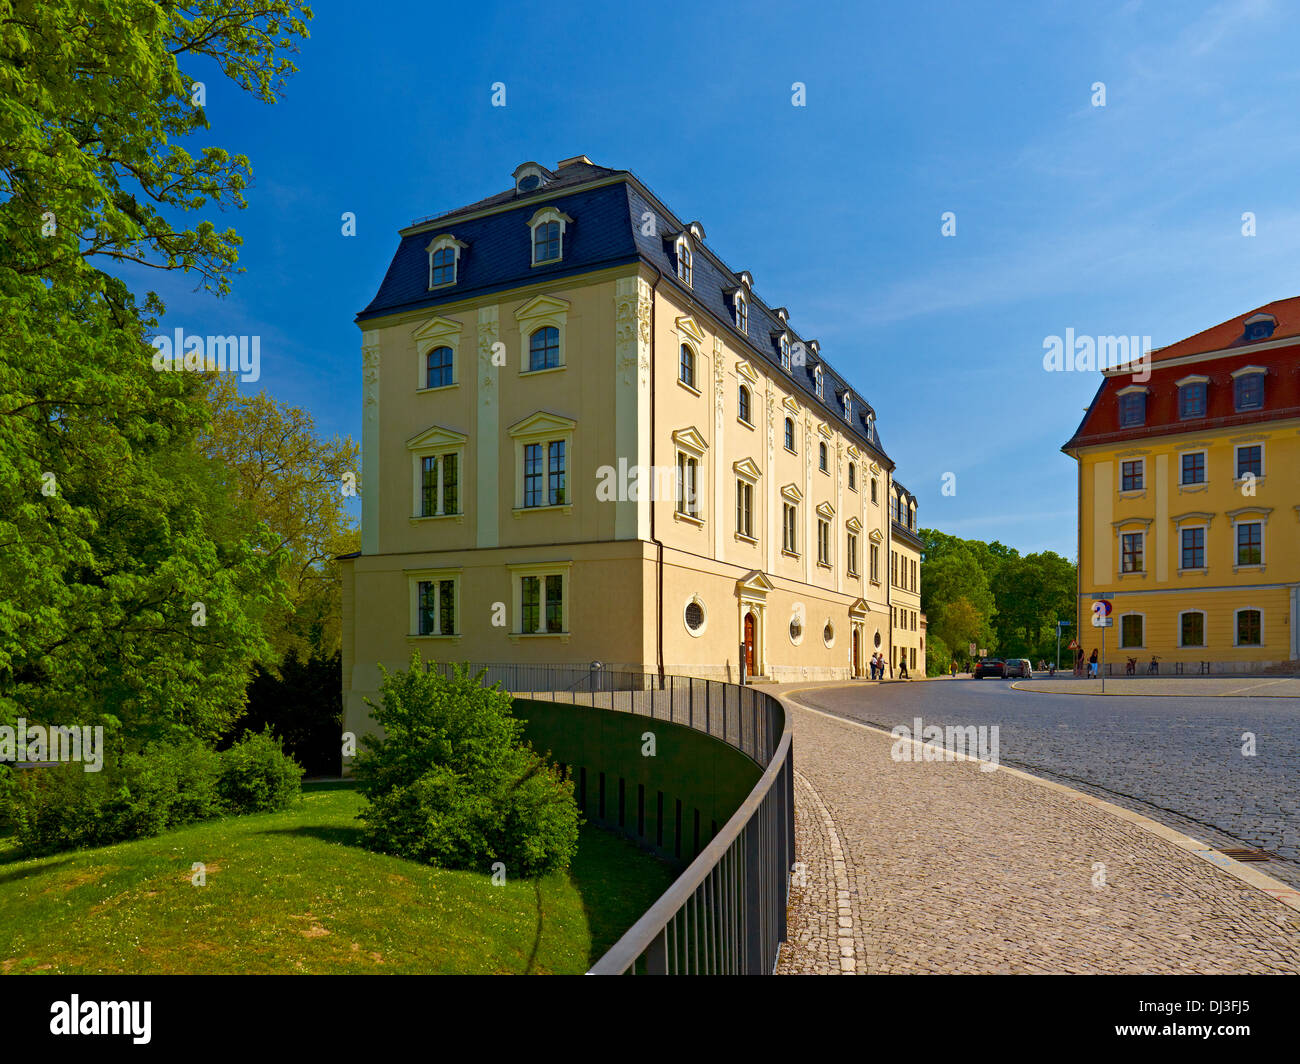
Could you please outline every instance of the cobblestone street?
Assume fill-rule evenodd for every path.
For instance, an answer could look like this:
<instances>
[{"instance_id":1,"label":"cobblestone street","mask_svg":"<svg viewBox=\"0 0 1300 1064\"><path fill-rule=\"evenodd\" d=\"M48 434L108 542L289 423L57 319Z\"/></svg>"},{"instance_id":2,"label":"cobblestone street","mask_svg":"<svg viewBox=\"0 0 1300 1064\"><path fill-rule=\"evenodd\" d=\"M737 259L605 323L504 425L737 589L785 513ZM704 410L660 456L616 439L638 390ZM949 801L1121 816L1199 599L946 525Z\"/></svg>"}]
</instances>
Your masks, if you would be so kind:
<instances>
[{"instance_id":1,"label":"cobblestone street","mask_svg":"<svg viewBox=\"0 0 1300 1064\"><path fill-rule=\"evenodd\" d=\"M1300 973L1300 912L1088 797L1006 771L985 772L969 761L893 761L891 737L805 708L795 712L797 872L791 892L789 938L777 969L783 973ZM800 701L829 701L833 688L801 692ZM846 689L863 700L869 687Z\"/></svg>"}]
</instances>

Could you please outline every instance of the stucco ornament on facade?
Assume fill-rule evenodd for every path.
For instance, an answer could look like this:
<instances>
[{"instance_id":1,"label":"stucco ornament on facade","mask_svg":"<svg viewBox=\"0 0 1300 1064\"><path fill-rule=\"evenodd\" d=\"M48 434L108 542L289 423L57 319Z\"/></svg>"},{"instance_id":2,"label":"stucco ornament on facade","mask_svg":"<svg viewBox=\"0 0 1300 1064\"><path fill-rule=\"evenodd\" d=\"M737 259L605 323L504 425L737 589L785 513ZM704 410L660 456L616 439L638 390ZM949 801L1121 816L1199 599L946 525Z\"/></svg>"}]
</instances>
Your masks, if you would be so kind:
<instances>
[{"instance_id":1,"label":"stucco ornament on facade","mask_svg":"<svg viewBox=\"0 0 1300 1064\"><path fill-rule=\"evenodd\" d=\"M494 347L498 339L499 329L498 308L480 308L478 328L478 341L479 359L482 372L481 379L482 405L490 405L492 401L491 389L496 386L499 367L493 363Z\"/></svg>"},{"instance_id":2,"label":"stucco ornament on facade","mask_svg":"<svg viewBox=\"0 0 1300 1064\"><path fill-rule=\"evenodd\" d=\"M363 401L365 406L369 407L377 405L379 400L380 349L378 344L364 345L362 350L363 362Z\"/></svg>"},{"instance_id":3,"label":"stucco ornament on facade","mask_svg":"<svg viewBox=\"0 0 1300 1064\"><path fill-rule=\"evenodd\" d=\"M651 287L642 278L637 278L634 290L620 280L616 294L616 339L619 352L618 368L626 385L633 384L633 374L639 371L641 385L648 385L649 363L648 349L651 337L650 306Z\"/></svg>"}]
</instances>

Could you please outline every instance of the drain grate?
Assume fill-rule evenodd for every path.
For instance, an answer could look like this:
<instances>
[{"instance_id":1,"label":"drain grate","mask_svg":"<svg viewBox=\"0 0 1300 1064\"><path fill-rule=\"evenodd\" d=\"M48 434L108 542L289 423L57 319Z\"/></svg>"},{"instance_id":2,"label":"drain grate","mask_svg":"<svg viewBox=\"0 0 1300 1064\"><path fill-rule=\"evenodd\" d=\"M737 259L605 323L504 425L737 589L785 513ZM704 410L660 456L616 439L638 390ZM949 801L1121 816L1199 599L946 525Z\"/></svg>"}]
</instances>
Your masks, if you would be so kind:
<instances>
[{"instance_id":1,"label":"drain grate","mask_svg":"<svg viewBox=\"0 0 1300 1064\"><path fill-rule=\"evenodd\" d=\"M1277 855L1263 849L1233 848L1220 850L1224 855L1242 862L1265 862L1275 859Z\"/></svg>"}]
</instances>

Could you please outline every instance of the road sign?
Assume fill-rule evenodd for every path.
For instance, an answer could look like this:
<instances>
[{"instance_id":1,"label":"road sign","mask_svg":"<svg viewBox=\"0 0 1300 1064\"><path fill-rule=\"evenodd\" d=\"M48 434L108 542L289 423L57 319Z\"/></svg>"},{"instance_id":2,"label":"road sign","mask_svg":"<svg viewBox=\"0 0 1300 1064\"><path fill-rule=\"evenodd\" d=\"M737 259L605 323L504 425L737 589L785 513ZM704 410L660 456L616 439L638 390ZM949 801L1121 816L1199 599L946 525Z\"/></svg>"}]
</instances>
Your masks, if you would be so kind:
<instances>
[{"instance_id":1,"label":"road sign","mask_svg":"<svg viewBox=\"0 0 1300 1064\"><path fill-rule=\"evenodd\" d=\"M984 658L988 656L987 649L979 649L979 657Z\"/></svg>"},{"instance_id":2,"label":"road sign","mask_svg":"<svg viewBox=\"0 0 1300 1064\"><path fill-rule=\"evenodd\" d=\"M977 649L977 644L972 642L969 646L969 652L971 656L975 656Z\"/></svg>"},{"instance_id":3,"label":"road sign","mask_svg":"<svg viewBox=\"0 0 1300 1064\"><path fill-rule=\"evenodd\" d=\"M1067 649L1074 650L1080 649L1080 645L1077 640L1072 639L1069 643Z\"/></svg>"},{"instance_id":4,"label":"road sign","mask_svg":"<svg viewBox=\"0 0 1300 1064\"><path fill-rule=\"evenodd\" d=\"M1093 593L1091 597L1095 601L1104 601L1114 599L1114 593L1099 592L1101 593Z\"/></svg>"},{"instance_id":5,"label":"road sign","mask_svg":"<svg viewBox=\"0 0 1300 1064\"><path fill-rule=\"evenodd\" d=\"M1111 617L1093 617L1093 627L1105 628L1113 626L1115 620Z\"/></svg>"},{"instance_id":6,"label":"road sign","mask_svg":"<svg viewBox=\"0 0 1300 1064\"><path fill-rule=\"evenodd\" d=\"M1110 626L1111 622L1112 605L1109 600L1094 600L1091 608L1092 618L1092 625L1095 627L1105 627Z\"/></svg>"}]
</instances>

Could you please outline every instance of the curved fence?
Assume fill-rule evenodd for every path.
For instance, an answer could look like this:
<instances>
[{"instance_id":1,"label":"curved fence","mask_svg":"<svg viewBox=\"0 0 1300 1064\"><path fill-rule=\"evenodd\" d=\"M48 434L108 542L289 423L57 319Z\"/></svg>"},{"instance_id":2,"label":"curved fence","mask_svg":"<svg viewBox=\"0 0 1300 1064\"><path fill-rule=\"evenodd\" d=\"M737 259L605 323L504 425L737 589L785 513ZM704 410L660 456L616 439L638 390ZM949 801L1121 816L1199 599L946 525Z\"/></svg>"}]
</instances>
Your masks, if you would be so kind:
<instances>
[{"instance_id":1,"label":"curved fence","mask_svg":"<svg viewBox=\"0 0 1300 1064\"><path fill-rule=\"evenodd\" d=\"M784 708L777 698L755 688L696 678L613 671L598 667L552 665L473 664L485 685L497 684L524 700L566 702L672 722L713 736L749 757L764 771L752 791L654 905L591 968L589 974L767 974L773 972L781 942L785 941L789 875L794 850L792 737ZM447 672L454 666L439 662L431 667Z\"/></svg>"}]
</instances>

